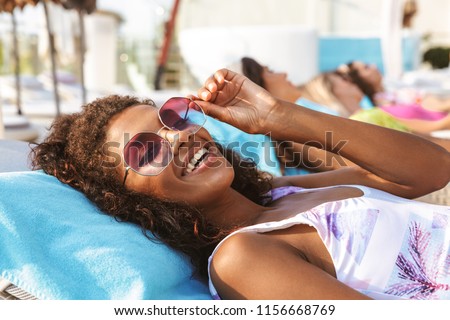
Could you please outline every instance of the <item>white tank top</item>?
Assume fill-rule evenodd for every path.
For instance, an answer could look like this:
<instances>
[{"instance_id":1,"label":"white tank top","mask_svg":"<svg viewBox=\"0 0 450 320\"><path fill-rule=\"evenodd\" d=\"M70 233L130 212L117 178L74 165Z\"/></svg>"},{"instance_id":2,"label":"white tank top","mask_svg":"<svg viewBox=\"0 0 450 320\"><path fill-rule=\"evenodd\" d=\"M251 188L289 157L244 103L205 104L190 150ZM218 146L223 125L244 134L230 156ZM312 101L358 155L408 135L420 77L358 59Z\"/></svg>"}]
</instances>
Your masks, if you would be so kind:
<instances>
[{"instance_id":1,"label":"white tank top","mask_svg":"<svg viewBox=\"0 0 450 320\"><path fill-rule=\"evenodd\" d=\"M298 224L305 224L315 228L331 256L336 272L337 279L352 288L375 299L450 299L450 207L434 205L401 198L379 190L361 186L351 186L362 190L364 196L325 203L281 221L269 222L242 228L231 234L219 243L209 259L209 267L215 253L224 241L235 234L242 232L255 232L262 233L285 228ZM273 201L290 194L327 188L307 189L296 187L282 187L271 190ZM213 298L220 299L210 276L209 285Z\"/></svg>"}]
</instances>

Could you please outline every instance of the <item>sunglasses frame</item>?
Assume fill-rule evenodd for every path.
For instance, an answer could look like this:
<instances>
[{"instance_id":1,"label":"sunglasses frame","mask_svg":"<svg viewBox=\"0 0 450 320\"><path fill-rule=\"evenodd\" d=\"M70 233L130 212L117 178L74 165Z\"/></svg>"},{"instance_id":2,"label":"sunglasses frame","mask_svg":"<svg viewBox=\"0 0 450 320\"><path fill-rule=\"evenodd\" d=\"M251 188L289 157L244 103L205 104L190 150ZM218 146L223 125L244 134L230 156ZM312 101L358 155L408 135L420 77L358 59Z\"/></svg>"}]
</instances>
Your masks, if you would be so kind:
<instances>
[{"instance_id":1,"label":"sunglasses frame","mask_svg":"<svg viewBox=\"0 0 450 320\"><path fill-rule=\"evenodd\" d=\"M159 119L163 126L157 133L153 132L139 132L134 135L125 145L121 153L125 153L124 152L128 144L135 137L140 134L149 133L153 134L157 136L162 140L166 141L169 145L170 159L165 167L161 169L162 170L155 174L144 174L138 171L128 164L125 159L125 155L123 154L123 160L126 165L125 172L122 183L123 187L129 174L130 169L140 175L149 176L158 175L167 168L170 163L173 159L172 144L167 138L163 137L158 133L165 128L169 130L176 131L180 132L185 130L180 130L173 127L168 126L163 119L161 115L161 110L171 101L176 99L188 100L187 105L187 111L190 109L190 103L194 103L196 107L195 111L201 112L204 118L203 123L197 127L196 124L196 130L191 132L190 134L194 134L198 132L204 125L206 121L206 115L202 108L191 99L183 97L172 97L165 102L158 110L158 115ZM189 113L186 111L186 115Z\"/></svg>"}]
</instances>

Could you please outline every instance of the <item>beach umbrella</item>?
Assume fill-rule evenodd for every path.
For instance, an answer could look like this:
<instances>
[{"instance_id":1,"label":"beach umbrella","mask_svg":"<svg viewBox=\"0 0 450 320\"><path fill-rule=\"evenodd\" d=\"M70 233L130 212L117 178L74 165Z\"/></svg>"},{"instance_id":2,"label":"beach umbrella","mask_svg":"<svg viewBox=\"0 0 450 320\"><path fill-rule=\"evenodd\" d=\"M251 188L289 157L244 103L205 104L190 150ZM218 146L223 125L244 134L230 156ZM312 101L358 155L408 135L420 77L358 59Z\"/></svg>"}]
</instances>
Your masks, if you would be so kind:
<instances>
[{"instance_id":1,"label":"beach umbrella","mask_svg":"<svg viewBox=\"0 0 450 320\"><path fill-rule=\"evenodd\" d=\"M85 54L86 50L85 41L84 15L85 13L90 14L96 10L96 0L62 0L62 4L64 8L69 9L73 9L77 11L79 19L80 31L79 47L80 65L80 79L82 91L82 101L84 105L87 101L87 94L85 85L84 68Z\"/></svg>"}]
</instances>

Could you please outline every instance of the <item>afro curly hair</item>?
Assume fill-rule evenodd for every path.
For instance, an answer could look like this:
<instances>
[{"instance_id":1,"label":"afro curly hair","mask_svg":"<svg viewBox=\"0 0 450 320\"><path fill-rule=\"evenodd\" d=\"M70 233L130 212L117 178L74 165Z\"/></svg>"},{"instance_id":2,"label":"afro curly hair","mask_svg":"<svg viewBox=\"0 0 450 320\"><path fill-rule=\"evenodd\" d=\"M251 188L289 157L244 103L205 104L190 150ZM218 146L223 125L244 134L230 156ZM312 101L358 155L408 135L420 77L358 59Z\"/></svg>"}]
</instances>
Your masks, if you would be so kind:
<instances>
[{"instance_id":1,"label":"afro curly hair","mask_svg":"<svg viewBox=\"0 0 450 320\"><path fill-rule=\"evenodd\" d=\"M111 95L86 104L79 113L64 115L55 120L46 139L41 143L34 146L31 155L34 170L40 169L61 181L84 193L86 197L104 212L112 216L117 220L134 223L140 226L145 236L155 241L160 241L189 256L193 265L201 276L207 276L207 259L218 242L238 226L220 227L207 221L199 210L183 203L165 201L127 189L122 184L115 165L107 165L110 161L104 147L106 142L106 129L111 118L128 107L145 104L157 107L152 100L127 96ZM254 202L262 204L265 198L264 194L270 189L271 176L258 171L254 162L247 159L241 159L237 154L218 145L220 150L233 166L236 174L232 187Z\"/></svg>"}]
</instances>

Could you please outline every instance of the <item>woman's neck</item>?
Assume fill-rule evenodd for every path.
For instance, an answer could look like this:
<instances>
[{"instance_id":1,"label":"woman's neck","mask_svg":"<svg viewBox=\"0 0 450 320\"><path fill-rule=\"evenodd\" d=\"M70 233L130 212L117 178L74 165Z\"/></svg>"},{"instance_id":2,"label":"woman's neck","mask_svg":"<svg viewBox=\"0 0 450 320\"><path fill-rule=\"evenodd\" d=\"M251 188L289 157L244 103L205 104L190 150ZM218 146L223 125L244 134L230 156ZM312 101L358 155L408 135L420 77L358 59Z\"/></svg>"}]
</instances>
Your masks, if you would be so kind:
<instances>
[{"instance_id":1,"label":"woman's neck","mask_svg":"<svg viewBox=\"0 0 450 320\"><path fill-rule=\"evenodd\" d=\"M350 115L360 110L361 110L360 100L357 100L353 97L342 97L340 100L341 104L343 105Z\"/></svg>"},{"instance_id":2,"label":"woman's neck","mask_svg":"<svg viewBox=\"0 0 450 320\"><path fill-rule=\"evenodd\" d=\"M381 81L377 84L374 84L374 93L380 93L385 91L384 87L382 82Z\"/></svg>"},{"instance_id":3,"label":"woman's neck","mask_svg":"<svg viewBox=\"0 0 450 320\"><path fill-rule=\"evenodd\" d=\"M245 226L255 224L261 214L265 212L268 208L257 204L247 198L235 190L230 187L225 193L221 195L219 199L212 201L210 205L203 208L201 210L210 221L221 226Z\"/></svg>"},{"instance_id":4,"label":"woman's neck","mask_svg":"<svg viewBox=\"0 0 450 320\"><path fill-rule=\"evenodd\" d=\"M294 103L302 96L302 91L297 88L293 86L277 86L275 87L266 88L266 90L270 92L269 93L278 98L289 102Z\"/></svg>"},{"instance_id":5,"label":"woman's neck","mask_svg":"<svg viewBox=\"0 0 450 320\"><path fill-rule=\"evenodd\" d=\"M284 97L279 97L282 98L284 100L294 103L302 96L302 91L296 88L291 88L285 92Z\"/></svg>"}]
</instances>

